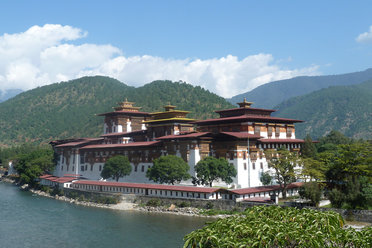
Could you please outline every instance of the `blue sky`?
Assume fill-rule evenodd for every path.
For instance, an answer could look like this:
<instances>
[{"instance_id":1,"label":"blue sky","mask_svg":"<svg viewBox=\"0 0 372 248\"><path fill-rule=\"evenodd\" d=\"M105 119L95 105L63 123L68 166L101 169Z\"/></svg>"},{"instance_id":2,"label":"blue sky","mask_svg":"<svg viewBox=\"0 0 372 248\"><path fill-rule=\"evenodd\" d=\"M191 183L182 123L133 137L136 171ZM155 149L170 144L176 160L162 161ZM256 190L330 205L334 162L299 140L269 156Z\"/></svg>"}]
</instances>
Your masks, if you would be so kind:
<instances>
[{"instance_id":1,"label":"blue sky","mask_svg":"<svg viewBox=\"0 0 372 248\"><path fill-rule=\"evenodd\" d=\"M195 85L200 85L224 97L230 97L271 81L302 75L317 75L338 74L363 70L372 67L372 1L189 1L34 1L0 1L0 90L19 88L25 90L50 83L72 79L80 76L100 74L114 77L129 85L140 86L153 80L161 79L182 80Z\"/></svg>"}]
</instances>

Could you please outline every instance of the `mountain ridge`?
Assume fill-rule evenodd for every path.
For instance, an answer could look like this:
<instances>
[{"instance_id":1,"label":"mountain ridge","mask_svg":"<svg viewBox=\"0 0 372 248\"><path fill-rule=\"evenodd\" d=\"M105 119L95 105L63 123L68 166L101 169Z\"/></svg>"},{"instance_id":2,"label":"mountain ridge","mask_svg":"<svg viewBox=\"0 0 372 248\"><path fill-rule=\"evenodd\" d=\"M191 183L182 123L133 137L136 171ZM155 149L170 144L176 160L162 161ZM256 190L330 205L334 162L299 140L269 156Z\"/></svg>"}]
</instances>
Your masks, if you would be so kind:
<instances>
[{"instance_id":1,"label":"mountain ridge","mask_svg":"<svg viewBox=\"0 0 372 248\"><path fill-rule=\"evenodd\" d=\"M363 71L336 75L314 76L302 76L289 79L271 82L260 86L250 91L235 96L227 100L231 103L234 104L244 98L255 103L255 106L259 108L272 108L284 101L292 97L308 94L314 91L331 86L342 85L348 85L359 84L372 78L372 67Z\"/></svg>"}]
</instances>

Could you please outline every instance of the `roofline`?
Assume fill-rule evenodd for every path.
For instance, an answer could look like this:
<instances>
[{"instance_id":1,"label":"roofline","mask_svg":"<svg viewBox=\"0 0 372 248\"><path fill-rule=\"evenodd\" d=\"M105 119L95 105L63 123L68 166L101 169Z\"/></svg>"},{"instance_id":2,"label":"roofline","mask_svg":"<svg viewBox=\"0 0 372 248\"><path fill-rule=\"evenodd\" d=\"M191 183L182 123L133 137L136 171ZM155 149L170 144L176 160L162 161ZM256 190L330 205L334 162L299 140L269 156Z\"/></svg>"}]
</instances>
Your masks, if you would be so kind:
<instances>
[{"instance_id":1,"label":"roofline","mask_svg":"<svg viewBox=\"0 0 372 248\"><path fill-rule=\"evenodd\" d=\"M244 108L238 107L240 108L236 108L228 109L213 111L217 113L226 112L238 110L255 110L269 112L275 112L278 110L269 109L253 108L249 107L251 108Z\"/></svg>"}]
</instances>

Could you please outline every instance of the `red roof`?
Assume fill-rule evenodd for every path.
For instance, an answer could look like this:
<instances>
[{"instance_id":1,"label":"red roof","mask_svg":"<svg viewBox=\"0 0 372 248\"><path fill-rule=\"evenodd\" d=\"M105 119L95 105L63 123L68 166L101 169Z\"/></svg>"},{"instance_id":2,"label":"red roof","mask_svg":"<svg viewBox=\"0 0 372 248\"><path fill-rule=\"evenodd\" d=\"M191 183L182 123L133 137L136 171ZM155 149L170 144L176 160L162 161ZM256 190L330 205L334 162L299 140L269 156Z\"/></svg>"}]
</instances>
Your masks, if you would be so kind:
<instances>
[{"instance_id":1,"label":"red roof","mask_svg":"<svg viewBox=\"0 0 372 248\"><path fill-rule=\"evenodd\" d=\"M95 141L99 141L104 139L102 138L85 138L72 142L66 143L59 145L54 146L57 148L66 147L73 147L82 145Z\"/></svg>"},{"instance_id":2,"label":"red roof","mask_svg":"<svg viewBox=\"0 0 372 248\"><path fill-rule=\"evenodd\" d=\"M254 108L248 107L250 108L235 108L222 110L214 111L217 113L230 112L238 110L249 110L258 111L271 112L269 113L274 112L276 112L276 110L268 109Z\"/></svg>"},{"instance_id":3,"label":"red roof","mask_svg":"<svg viewBox=\"0 0 372 248\"><path fill-rule=\"evenodd\" d=\"M271 199L270 198L262 197L249 197L251 198L246 198L242 201L251 202L259 202L264 203L271 202Z\"/></svg>"},{"instance_id":4,"label":"red roof","mask_svg":"<svg viewBox=\"0 0 372 248\"><path fill-rule=\"evenodd\" d=\"M156 138L156 139L160 140L171 139L182 139L193 138L197 138L211 133L207 132L193 132L195 133L190 133L182 134L182 133L178 135L169 135Z\"/></svg>"},{"instance_id":5,"label":"red roof","mask_svg":"<svg viewBox=\"0 0 372 248\"><path fill-rule=\"evenodd\" d=\"M123 144L106 144L90 145L82 147L81 149L95 149L112 148L118 148L137 147L142 147L153 146L161 144L161 142L159 141L147 141L143 142L134 142Z\"/></svg>"},{"instance_id":6,"label":"red roof","mask_svg":"<svg viewBox=\"0 0 372 248\"><path fill-rule=\"evenodd\" d=\"M71 182L75 180L77 180L77 178L65 177L61 177L57 179L56 182L61 183Z\"/></svg>"},{"instance_id":7,"label":"red roof","mask_svg":"<svg viewBox=\"0 0 372 248\"><path fill-rule=\"evenodd\" d=\"M300 139L259 139L258 141L262 143L304 143L304 140Z\"/></svg>"},{"instance_id":8,"label":"red roof","mask_svg":"<svg viewBox=\"0 0 372 248\"><path fill-rule=\"evenodd\" d=\"M44 175L43 175L38 178L43 179L49 178L54 176L47 174L46 174Z\"/></svg>"},{"instance_id":9,"label":"red roof","mask_svg":"<svg viewBox=\"0 0 372 248\"><path fill-rule=\"evenodd\" d=\"M115 136L121 137L126 136L130 136L138 134L142 134L147 132L147 130L141 130L137 131L129 132L124 132L110 133L102 135L100 136L103 137L117 137Z\"/></svg>"},{"instance_id":10,"label":"red roof","mask_svg":"<svg viewBox=\"0 0 372 248\"><path fill-rule=\"evenodd\" d=\"M209 119L193 122L196 124L202 124L218 122L222 122L235 121L235 122L242 121L253 121L268 122L272 122L285 123L304 122L301 120L291 119L276 117L267 116L255 115L239 115L241 116L226 117L213 119Z\"/></svg>"},{"instance_id":11,"label":"red roof","mask_svg":"<svg viewBox=\"0 0 372 248\"><path fill-rule=\"evenodd\" d=\"M96 181L82 180L81 181L77 181L72 184L93 185L103 186L114 187L137 188L160 190L184 191L188 192L203 193L211 193L216 192L221 190L223 189L217 188L204 187L182 186L154 184L134 183L116 182Z\"/></svg>"},{"instance_id":12,"label":"red roof","mask_svg":"<svg viewBox=\"0 0 372 248\"><path fill-rule=\"evenodd\" d=\"M98 116L113 115L124 114L135 115L146 116L150 116L150 113L146 112L134 111L125 111L121 110L123 111L116 111L110 112L99 114L96 115Z\"/></svg>"},{"instance_id":13,"label":"red roof","mask_svg":"<svg viewBox=\"0 0 372 248\"><path fill-rule=\"evenodd\" d=\"M235 137L241 139L245 138L244 139L248 138L257 139L261 138L262 136L251 134L247 132L221 132L221 134L223 134Z\"/></svg>"},{"instance_id":14,"label":"red roof","mask_svg":"<svg viewBox=\"0 0 372 248\"><path fill-rule=\"evenodd\" d=\"M248 194L258 193L263 192L275 191L280 189L280 185L272 185L268 186L262 186L258 187L244 188L240 189L230 190L231 192L239 195ZM288 189L297 188L302 186L304 184L301 182L296 182L294 183L290 183L292 184L288 185Z\"/></svg>"}]
</instances>

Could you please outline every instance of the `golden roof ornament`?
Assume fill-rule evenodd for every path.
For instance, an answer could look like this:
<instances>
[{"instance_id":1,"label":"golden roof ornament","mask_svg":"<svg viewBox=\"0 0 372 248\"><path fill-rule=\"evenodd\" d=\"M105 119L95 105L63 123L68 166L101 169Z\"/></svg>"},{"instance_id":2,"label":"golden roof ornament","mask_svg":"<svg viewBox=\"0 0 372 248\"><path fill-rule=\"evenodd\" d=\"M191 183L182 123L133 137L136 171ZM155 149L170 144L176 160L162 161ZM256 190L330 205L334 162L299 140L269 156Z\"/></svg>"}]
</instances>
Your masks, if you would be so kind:
<instances>
[{"instance_id":1,"label":"golden roof ornament","mask_svg":"<svg viewBox=\"0 0 372 248\"><path fill-rule=\"evenodd\" d=\"M114 108L116 112L117 111L125 111L138 112L139 109L141 109L141 107L134 107L134 102L129 102L126 97L125 100L123 102L119 102L117 107Z\"/></svg>"},{"instance_id":2,"label":"golden roof ornament","mask_svg":"<svg viewBox=\"0 0 372 248\"><path fill-rule=\"evenodd\" d=\"M241 107L239 108L250 108L250 106L254 103L252 102L247 102L246 98L244 98L244 101L240 103L237 104Z\"/></svg>"}]
</instances>

